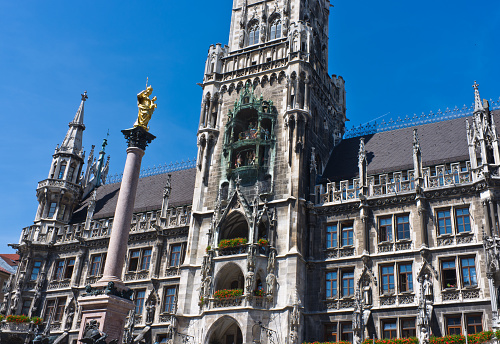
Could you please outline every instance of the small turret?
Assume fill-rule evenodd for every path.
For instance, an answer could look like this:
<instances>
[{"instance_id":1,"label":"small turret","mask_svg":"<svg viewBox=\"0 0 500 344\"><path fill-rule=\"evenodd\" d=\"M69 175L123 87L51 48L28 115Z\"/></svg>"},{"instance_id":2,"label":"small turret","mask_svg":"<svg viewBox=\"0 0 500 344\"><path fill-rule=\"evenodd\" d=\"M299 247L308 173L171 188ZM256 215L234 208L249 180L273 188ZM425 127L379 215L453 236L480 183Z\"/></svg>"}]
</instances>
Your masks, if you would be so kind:
<instances>
[{"instance_id":1,"label":"small turret","mask_svg":"<svg viewBox=\"0 0 500 344\"><path fill-rule=\"evenodd\" d=\"M85 91L81 96L81 103L73 119L69 124L69 128L60 146L57 146L52 157L52 163L49 172L48 178L38 183L37 192L37 197L39 204L37 213L35 219L35 224L39 225L41 233L47 233L47 238L64 224L69 222L73 209L81 198L82 192L82 188L80 184L80 176L84 162L84 154L82 144L82 138L85 127L83 122L84 116L84 105L88 97Z\"/></svg>"}]
</instances>

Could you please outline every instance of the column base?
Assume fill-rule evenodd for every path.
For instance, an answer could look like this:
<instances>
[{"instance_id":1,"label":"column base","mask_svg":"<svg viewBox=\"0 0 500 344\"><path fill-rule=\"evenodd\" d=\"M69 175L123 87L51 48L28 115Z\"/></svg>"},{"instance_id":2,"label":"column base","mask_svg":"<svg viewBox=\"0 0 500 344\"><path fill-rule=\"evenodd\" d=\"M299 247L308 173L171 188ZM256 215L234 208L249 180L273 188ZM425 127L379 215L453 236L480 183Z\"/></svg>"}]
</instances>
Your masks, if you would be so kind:
<instances>
[{"instance_id":1,"label":"column base","mask_svg":"<svg viewBox=\"0 0 500 344\"><path fill-rule=\"evenodd\" d=\"M113 295L98 295L94 296L83 296L78 299L78 303L81 307L82 317L81 325L78 339L82 339L85 327L85 325L92 320L96 320L99 324L99 330L107 334L108 336L106 340L108 342L114 339L118 339L118 343L122 343L126 319L130 310L134 309L135 306L133 302Z\"/></svg>"}]
</instances>

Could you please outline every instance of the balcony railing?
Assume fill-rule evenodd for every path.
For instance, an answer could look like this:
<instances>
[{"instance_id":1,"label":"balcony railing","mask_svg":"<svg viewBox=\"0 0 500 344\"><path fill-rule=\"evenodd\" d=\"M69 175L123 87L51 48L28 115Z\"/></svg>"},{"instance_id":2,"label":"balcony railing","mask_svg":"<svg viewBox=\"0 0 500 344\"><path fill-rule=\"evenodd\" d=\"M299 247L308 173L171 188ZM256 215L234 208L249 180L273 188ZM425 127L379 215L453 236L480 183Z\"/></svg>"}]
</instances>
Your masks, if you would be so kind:
<instances>
[{"instance_id":1,"label":"balcony railing","mask_svg":"<svg viewBox=\"0 0 500 344\"><path fill-rule=\"evenodd\" d=\"M445 187L456 186L473 182L472 173L470 166L470 161L423 168L423 186L424 190L428 190ZM413 170L409 170L385 174L370 176L366 179L368 184L364 196L369 197L375 197L396 195L415 191L416 184ZM359 195L361 191L361 185L359 177L351 180L346 180L338 182L332 182L316 186L316 203L321 204L330 203L337 204L354 201L359 201Z\"/></svg>"},{"instance_id":2,"label":"balcony railing","mask_svg":"<svg viewBox=\"0 0 500 344\"><path fill-rule=\"evenodd\" d=\"M211 298L207 301L209 301L209 307L212 308L216 308L235 307L242 306L245 297L243 296L237 296L239 297L225 298L220 298L222 299L216 298Z\"/></svg>"}]
</instances>

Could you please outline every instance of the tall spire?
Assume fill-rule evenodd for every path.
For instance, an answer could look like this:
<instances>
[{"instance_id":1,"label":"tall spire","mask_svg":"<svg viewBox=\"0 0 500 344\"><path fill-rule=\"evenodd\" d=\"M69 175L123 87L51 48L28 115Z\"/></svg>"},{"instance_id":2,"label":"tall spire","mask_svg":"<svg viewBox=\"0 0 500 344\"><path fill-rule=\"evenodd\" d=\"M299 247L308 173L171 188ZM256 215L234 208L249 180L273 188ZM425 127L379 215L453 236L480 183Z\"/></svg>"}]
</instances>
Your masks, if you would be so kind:
<instances>
[{"instance_id":1,"label":"tall spire","mask_svg":"<svg viewBox=\"0 0 500 344\"><path fill-rule=\"evenodd\" d=\"M84 103L88 98L86 90L81 96L81 103L78 109L72 122L68 123L69 129L61 145L60 150L67 151L71 151L75 154L79 154L82 149L82 136L85 126L83 122L84 118Z\"/></svg>"},{"instance_id":2,"label":"tall spire","mask_svg":"<svg viewBox=\"0 0 500 344\"><path fill-rule=\"evenodd\" d=\"M483 111L484 110L481 99L480 97L478 87L480 85L475 82L477 81L474 81L474 85L473 85L475 97L475 105L474 112L481 111Z\"/></svg>"}]
</instances>

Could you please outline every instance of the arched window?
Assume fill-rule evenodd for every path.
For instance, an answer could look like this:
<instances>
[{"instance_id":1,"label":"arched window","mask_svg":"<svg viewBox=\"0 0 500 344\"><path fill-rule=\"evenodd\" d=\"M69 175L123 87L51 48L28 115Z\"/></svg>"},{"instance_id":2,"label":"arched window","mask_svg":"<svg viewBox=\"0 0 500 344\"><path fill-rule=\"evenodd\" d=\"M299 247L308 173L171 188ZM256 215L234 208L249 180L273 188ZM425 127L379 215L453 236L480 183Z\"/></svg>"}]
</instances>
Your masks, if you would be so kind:
<instances>
[{"instance_id":1,"label":"arched window","mask_svg":"<svg viewBox=\"0 0 500 344\"><path fill-rule=\"evenodd\" d=\"M59 172L58 179L62 179L64 176L65 171L66 167L66 162L63 162L60 167Z\"/></svg>"},{"instance_id":2,"label":"arched window","mask_svg":"<svg viewBox=\"0 0 500 344\"><path fill-rule=\"evenodd\" d=\"M270 40L281 38L281 22L280 17L276 17L271 23L270 28Z\"/></svg>"},{"instance_id":3,"label":"arched window","mask_svg":"<svg viewBox=\"0 0 500 344\"><path fill-rule=\"evenodd\" d=\"M67 179L68 181L72 182L73 176L74 176L75 168L75 164L71 164L71 165L68 170L68 174Z\"/></svg>"},{"instance_id":4,"label":"arched window","mask_svg":"<svg viewBox=\"0 0 500 344\"><path fill-rule=\"evenodd\" d=\"M248 33L248 45L252 45L260 43L259 42L259 35L260 29L259 31L259 26L258 22L253 22L253 23L249 28Z\"/></svg>"}]
</instances>

